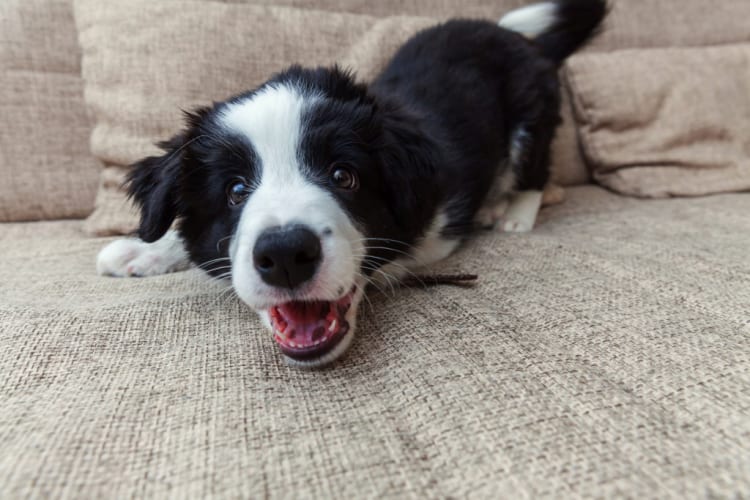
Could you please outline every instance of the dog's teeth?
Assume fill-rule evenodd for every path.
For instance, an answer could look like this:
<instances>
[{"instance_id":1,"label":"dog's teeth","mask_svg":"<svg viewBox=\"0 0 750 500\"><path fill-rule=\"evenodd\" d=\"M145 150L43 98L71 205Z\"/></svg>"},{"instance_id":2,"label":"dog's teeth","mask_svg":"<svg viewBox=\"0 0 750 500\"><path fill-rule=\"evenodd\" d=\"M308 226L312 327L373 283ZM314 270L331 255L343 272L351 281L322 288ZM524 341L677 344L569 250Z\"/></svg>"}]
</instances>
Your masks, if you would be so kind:
<instances>
[{"instance_id":1,"label":"dog's teeth","mask_svg":"<svg viewBox=\"0 0 750 500\"><path fill-rule=\"evenodd\" d=\"M334 319L331 324L329 328L329 332L334 332L337 325L337 321L338 320Z\"/></svg>"}]
</instances>

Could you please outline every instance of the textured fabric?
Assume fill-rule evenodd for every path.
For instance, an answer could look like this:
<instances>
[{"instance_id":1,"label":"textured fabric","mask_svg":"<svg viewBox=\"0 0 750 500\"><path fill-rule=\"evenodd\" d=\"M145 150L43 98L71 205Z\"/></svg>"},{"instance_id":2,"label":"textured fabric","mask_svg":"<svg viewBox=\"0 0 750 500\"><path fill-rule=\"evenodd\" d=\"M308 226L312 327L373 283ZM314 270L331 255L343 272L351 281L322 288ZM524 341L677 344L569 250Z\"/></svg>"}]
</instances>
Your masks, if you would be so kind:
<instances>
[{"instance_id":1,"label":"textured fabric","mask_svg":"<svg viewBox=\"0 0 750 500\"><path fill-rule=\"evenodd\" d=\"M604 28L600 36L595 39L585 51L605 51L628 48L691 46L717 45L737 42L750 41L750 33L746 21L750 16L750 3L745 0L723 0L716 2L701 0L609 0L610 12L604 24Z\"/></svg>"},{"instance_id":2,"label":"textured fabric","mask_svg":"<svg viewBox=\"0 0 750 500\"><path fill-rule=\"evenodd\" d=\"M750 15L750 4L745 0L723 0L719 3L709 2L705 0L609 0L610 12L604 33L592 45L590 50L611 50L619 48L713 45L741 41L750 41L750 34L746 21ZM426 14L437 17L473 17L496 18L508 10L532 3L535 0L377 0L221 0L230 3L247 3L297 7L380 16L387 16L396 14L421 16Z\"/></svg>"},{"instance_id":3,"label":"textured fabric","mask_svg":"<svg viewBox=\"0 0 750 500\"><path fill-rule=\"evenodd\" d=\"M750 44L715 47L627 50L579 56L569 63L567 76L574 98L574 107L580 130L581 145L598 182L620 193L646 197L689 196L735 191L750 190Z\"/></svg>"},{"instance_id":4,"label":"textured fabric","mask_svg":"<svg viewBox=\"0 0 750 500\"><path fill-rule=\"evenodd\" d=\"M285 366L270 335L262 331L257 318L221 285L209 283L195 271L144 279L121 280L94 276L94 256L104 241L83 238L75 223L0 225L0 423L0 496L10 498L54 496L77 498L125 497L444 498L742 498L750 496L750 320L750 261L750 194L733 194L705 198L646 201L616 196L596 187L569 188L567 203L542 211L539 227L527 235L484 234L436 269L479 272L482 280L473 288L406 289L372 294L350 353L333 367L320 371L302 371Z\"/></svg>"},{"instance_id":5,"label":"textured fabric","mask_svg":"<svg viewBox=\"0 0 750 500\"><path fill-rule=\"evenodd\" d=\"M363 81L372 78L400 45L416 32L437 22L440 13L448 17L459 9L437 12L424 6L420 11L435 17L381 17L317 10L218 3L214 2L133 0L123 3L76 0L76 11L83 53L83 73L86 80L86 99L97 121L91 140L93 152L106 166L95 210L85 226L90 233L104 235L133 231L137 218L127 204L120 186L131 163L157 151L152 144L176 133L182 127L180 110L206 104L255 87L276 72L293 63L309 65L329 65L337 62L354 69ZM587 182L587 175L579 156L570 113L566 111L565 130L555 142L553 168L555 180L563 184ZM489 15L495 19L507 10L498 5Z\"/></svg>"},{"instance_id":6,"label":"textured fabric","mask_svg":"<svg viewBox=\"0 0 750 500\"><path fill-rule=\"evenodd\" d=\"M83 83L80 73L80 53L77 42L71 0L3 0L0 4L0 123L0 221L13 221L87 216L93 210L99 167L89 153L90 126L83 98Z\"/></svg>"},{"instance_id":7,"label":"textured fabric","mask_svg":"<svg viewBox=\"0 0 750 500\"><path fill-rule=\"evenodd\" d=\"M310 9L385 17L396 15L404 15L421 16L428 15L442 18L457 17L479 17L494 18L499 17L505 11L527 4L526 0L411 0L407 2L400 0L381 0L377 1L367 0L218 0L225 3L282 6Z\"/></svg>"}]
</instances>

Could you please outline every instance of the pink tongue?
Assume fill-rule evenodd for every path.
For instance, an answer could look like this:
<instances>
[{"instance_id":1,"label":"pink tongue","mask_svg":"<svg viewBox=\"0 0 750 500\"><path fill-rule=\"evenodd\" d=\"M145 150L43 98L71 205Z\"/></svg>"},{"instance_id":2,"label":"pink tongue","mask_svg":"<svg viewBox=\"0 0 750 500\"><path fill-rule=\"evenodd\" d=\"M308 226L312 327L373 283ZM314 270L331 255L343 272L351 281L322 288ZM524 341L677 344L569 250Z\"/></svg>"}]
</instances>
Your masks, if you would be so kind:
<instances>
[{"instance_id":1,"label":"pink tongue","mask_svg":"<svg viewBox=\"0 0 750 500\"><path fill-rule=\"evenodd\" d=\"M330 302L291 302L278 306L280 316L288 324L283 334L289 341L293 342L299 347L311 347L318 341L324 338L331 323L336 318L335 314L330 312Z\"/></svg>"}]
</instances>

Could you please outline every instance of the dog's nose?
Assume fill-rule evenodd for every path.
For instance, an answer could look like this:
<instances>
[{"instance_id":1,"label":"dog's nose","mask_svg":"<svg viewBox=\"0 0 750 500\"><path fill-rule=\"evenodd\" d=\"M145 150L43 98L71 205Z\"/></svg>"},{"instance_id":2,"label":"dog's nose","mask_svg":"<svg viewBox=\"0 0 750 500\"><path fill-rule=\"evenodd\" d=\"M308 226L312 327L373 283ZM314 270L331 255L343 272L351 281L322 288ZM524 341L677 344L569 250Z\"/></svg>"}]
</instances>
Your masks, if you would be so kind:
<instances>
[{"instance_id":1,"label":"dog's nose","mask_svg":"<svg viewBox=\"0 0 750 500\"><path fill-rule=\"evenodd\" d=\"M265 230L257 239L253 250L254 265L264 282L273 286L292 289L313 277L321 259L321 247L319 238L310 229L300 225L277 227Z\"/></svg>"}]
</instances>

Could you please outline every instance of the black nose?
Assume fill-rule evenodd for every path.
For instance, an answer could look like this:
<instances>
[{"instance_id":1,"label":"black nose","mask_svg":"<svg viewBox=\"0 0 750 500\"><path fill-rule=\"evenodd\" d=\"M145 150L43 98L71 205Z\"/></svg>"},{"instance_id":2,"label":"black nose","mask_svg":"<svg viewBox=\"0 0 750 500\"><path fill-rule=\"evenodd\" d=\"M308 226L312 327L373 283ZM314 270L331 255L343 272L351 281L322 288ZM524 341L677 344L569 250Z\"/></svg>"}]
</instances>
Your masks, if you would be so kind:
<instances>
[{"instance_id":1,"label":"black nose","mask_svg":"<svg viewBox=\"0 0 750 500\"><path fill-rule=\"evenodd\" d=\"M258 237L253 250L254 265L264 282L272 286L293 289L311 278L315 273L321 258L321 251L320 240L312 231L301 225L271 228L266 230Z\"/></svg>"}]
</instances>

